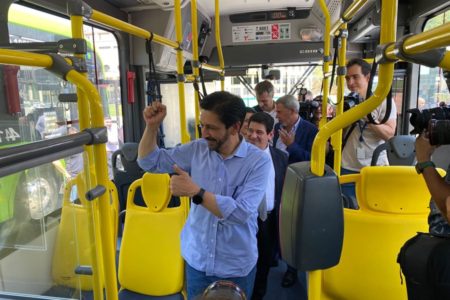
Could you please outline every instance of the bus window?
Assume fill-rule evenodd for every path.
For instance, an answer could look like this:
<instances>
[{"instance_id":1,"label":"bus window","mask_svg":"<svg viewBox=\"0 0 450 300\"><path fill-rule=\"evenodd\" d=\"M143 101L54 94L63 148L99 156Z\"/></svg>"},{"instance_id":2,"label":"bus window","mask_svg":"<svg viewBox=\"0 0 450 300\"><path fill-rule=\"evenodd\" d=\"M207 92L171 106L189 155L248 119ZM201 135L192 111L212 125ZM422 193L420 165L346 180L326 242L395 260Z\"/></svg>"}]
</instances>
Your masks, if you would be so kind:
<instances>
[{"instance_id":1,"label":"bus window","mask_svg":"<svg viewBox=\"0 0 450 300\"><path fill-rule=\"evenodd\" d=\"M30 142L42 139L51 138L67 134L67 126L68 122L79 129L77 105L73 103L59 103L58 96L63 93L73 93L77 91L73 85L58 78L49 72L39 68L25 67L21 66L17 74L17 81L19 89L20 111L17 115L23 120L22 124L27 124L26 131L21 136L25 137L22 142ZM123 141L122 118L122 109L120 95L120 81L118 43L114 35L110 32L88 25L84 25L84 33L88 46L88 52L86 56L86 61L88 69L88 77L98 88L104 110L105 124L108 128L108 137L107 150L109 159ZM70 38L71 34L70 20L20 5L12 4L8 16L8 25L10 37L10 42L18 43L37 42L47 42Z\"/></svg>"},{"instance_id":2,"label":"bus window","mask_svg":"<svg viewBox=\"0 0 450 300\"><path fill-rule=\"evenodd\" d=\"M448 105L450 104L450 94L443 74L443 70L440 67L432 68L420 65L419 87L417 108L423 109L435 107L443 104ZM425 24L424 31L430 30L446 23L450 23L450 10L448 10L428 20ZM446 50L450 50L449 46Z\"/></svg>"}]
</instances>

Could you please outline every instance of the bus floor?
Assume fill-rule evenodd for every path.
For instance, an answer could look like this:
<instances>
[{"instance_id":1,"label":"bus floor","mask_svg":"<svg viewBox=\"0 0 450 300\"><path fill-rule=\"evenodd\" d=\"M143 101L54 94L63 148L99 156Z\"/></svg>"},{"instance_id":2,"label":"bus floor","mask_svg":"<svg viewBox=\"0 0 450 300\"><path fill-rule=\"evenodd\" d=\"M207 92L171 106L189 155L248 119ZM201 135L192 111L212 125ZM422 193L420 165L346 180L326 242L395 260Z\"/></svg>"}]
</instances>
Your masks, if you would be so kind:
<instances>
[{"instance_id":1,"label":"bus floor","mask_svg":"<svg viewBox=\"0 0 450 300\"><path fill-rule=\"evenodd\" d=\"M298 274L299 280L292 286L288 288L281 287L281 282L284 274L287 268L285 261L280 260L277 267L272 267L269 272L268 281L267 291L264 299L271 300L307 300L306 291L306 287L301 283L306 281L304 280L300 280L302 272Z\"/></svg>"}]
</instances>

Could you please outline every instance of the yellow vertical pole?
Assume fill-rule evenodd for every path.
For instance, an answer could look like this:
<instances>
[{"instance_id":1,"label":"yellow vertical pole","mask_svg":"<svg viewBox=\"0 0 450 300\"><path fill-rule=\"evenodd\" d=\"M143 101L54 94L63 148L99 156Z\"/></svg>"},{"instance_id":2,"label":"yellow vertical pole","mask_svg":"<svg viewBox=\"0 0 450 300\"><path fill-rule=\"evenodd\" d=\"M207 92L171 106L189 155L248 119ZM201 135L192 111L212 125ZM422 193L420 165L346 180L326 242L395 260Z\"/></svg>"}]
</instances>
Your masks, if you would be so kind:
<instances>
[{"instance_id":1,"label":"yellow vertical pole","mask_svg":"<svg viewBox=\"0 0 450 300\"><path fill-rule=\"evenodd\" d=\"M328 89L329 85L329 74L330 52L330 33L331 21L330 16L325 0L319 0L320 7L325 19L324 38L324 57L323 70L324 78L322 84L323 84L322 107L322 118L319 123L319 128L326 124L327 120ZM322 274L322 270L316 270L308 272L308 299L313 300L320 300L321 298ZM312 156L311 158L313 159L316 157Z\"/></svg>"},{"instance_id":2,"label":"yellow vertical pole","mask_svg":"<svg viewBox=\"0 0 450 300\"><path fill-rule=\"evenodd\" d=\"M107 169L106 146L104 142L93 146L95 165L95 172L98 185L105 187L106 191L99 198L90 202L98 202L100 220L101 224L100 229L102 237L100 238L101 244L104 272L104 281L106 293L106 299L110 299L114 300L118 299L116 267L115 261L116 249L114 242L113 227L110 199L108 191L109 179ZM72 69L66 76L67 80L74 82L80 85L89 98L90 109L92 114L92 127L97 128L104 128L104 122L103 109L98 91L87 78ZM102 298L97 300L104 300Z\"/></svg>"},{"instance_id":3,"label":"yellow vertical pole","mask_svg":"<svg viewBox=\"0 0 450 300\"><path fill-rule=\"evenodd\" d=\"M320 7L325 19L324 42L324 54L323 72L324 76L323 83L322 108L322 119L320 120L319 127L322 127L327 121L327 116L326 114L328 101L329 89L328 91L329 85L329 67L331 58L330 55L330 36L329 32L330 32L331 21L329 12L325 2L325 0L320 0Z\"/></svg>"},{"instance_id":4,"label":"yellow vertical pole","mask_svg":"<svg viewBox=\"0 0 450 300\"><path fill-rule=\"evenodd\" d=\"M91 255L93 275L93 290L95 299L103 299L103 274L104 274L102 262L102 247L100 239L98 208L97 201L87 201L86 209L89 234L91 249ZM77 101L80 130L83 130L90 127L90 112L88 99L85 93L81 88L77 86ZM95 187L95 178L92 178L91 174L91 170L94 166L94 159L92 146L84 146L85 151L87 154L87 161L84 159L84 169L86 184L89 188ZM74 38L84 38L83 25L83 17L78 15L70 15L72 36ZM85 78L89 77L87 73L80 74ZM84 58L84 55L79 54L78 57Z\"/></svg>"},{"instance_id":5,"label":"yellow vertical pole","mask_svg":"<svg viewBox=\"0 0 450 300\"><path fill-rule=\"evenodd\" d=\"M190 137L187 129L186 116L185 93L184 82L183 59L183 53L181 47L182 42L183 38L182 33L182 22L181 11L180 0L175 0L175 5L174 10L175 14L176 36L176 40L179 46L177 50L177 80L179 95L180 122L181 130L181 139L182 143L186 143L190 141Z\"/></svg>"},{"instance_id":6,"label":"yellow vertical pole","mask_svg":"<svg viewBox=\"0 0 450 300\"><path fill-rule=\"evenodd\" d=\"M220 32L220 11L219 0L215 0L215 34L216 44L218 55L219 61L219 65L222 70L220 74L221 84L221 90L224 91L224 86L225 88L224 81L225 72L224 69L224 61L221 43Z\"/></svg>"},{"instance_id":7,"label":"yellow vertical pole","mask_svg":"<svg viewBox=\"0 0 450 300\"><path fill-rule=\"evenodd\" d=\"M199 60L198 39L197 8L197 4L196 0L191 0L191 18L192 38L193 60L192 66L193 68L194 82L198 85L199 69ZM197 91L194 91L195 107L195 138L198 139L199 137L198 124L199 126L199 116L200 112L199 99L200 101Z\"/></svg>"},{"instance_id":8,"label":"yellow vertical pole","mask_svg":"<svg viewBox=\"0 0 450 300\"><path fill-rule=\"evenodd\" d=\"M331 139L334 151L334 169L337 175L340 176L341 161L342 159L341 155L342 153L342 128L333 134ZM344 34L340 34L339 53L339 57L338 64L340 69L345 69L346 65L346 58L347 36L346 32L347 28L347 24L346 23L341 26L341 32L344 32ZM340 116L343 112L345 81L345 75L341 74L342 75L337 75L337 101L336 114Z\"/></svg>"}]
</instances>

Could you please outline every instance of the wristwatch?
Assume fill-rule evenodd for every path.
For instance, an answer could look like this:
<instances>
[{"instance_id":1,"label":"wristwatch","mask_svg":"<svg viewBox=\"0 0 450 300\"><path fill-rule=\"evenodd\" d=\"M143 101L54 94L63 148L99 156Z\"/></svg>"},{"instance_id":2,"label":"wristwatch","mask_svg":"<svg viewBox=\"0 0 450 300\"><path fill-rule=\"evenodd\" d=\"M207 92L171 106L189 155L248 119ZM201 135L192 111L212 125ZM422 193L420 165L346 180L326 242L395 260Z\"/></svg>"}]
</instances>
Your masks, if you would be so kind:
<instances>
[{"instance_id":1,"label":"wristwatch","mask_svg":"<svg viewBox=\"0 0 450 300\"><path fill-rule=\"evenodd\" d=\"M432 167L434 168L436 167L434 163L431 161L426 161L424 162L418 162L415 166L416 172L419 174L423 173L424 169L428 167Z\"/></svg>"},{"instance_id":2,"label":"wristwatch","mask_svg":"<svg viewBox=\"0 0 450 300\"><path fill-rule=\"evenodd\" d=\"M205 191L203 188L200 188L199 192L192 197L192 200L194 204L198 205L202 204L203 200L203 198Z\"/></svg>"}]
</instances>

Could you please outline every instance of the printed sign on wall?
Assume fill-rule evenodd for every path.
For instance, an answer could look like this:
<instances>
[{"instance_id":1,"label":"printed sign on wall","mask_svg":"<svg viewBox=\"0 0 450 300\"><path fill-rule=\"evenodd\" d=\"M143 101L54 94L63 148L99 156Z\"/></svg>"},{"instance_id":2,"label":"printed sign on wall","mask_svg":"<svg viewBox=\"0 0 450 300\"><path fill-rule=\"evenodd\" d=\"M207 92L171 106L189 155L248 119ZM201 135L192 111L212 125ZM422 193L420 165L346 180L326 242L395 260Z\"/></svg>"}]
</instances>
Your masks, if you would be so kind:
<instances>
[{"instance_id":1,"label":"printed sign on wall","mask_svg":"<svg viewBox=\"0 0 450 300\"><path fill-rule=\"evenodd\" d=\"M232 26L232 42L235 43L262 41L281 40L286 40L291 38L290 23L275 23L273 24L247 25L248 26Z\"/></svg>"}]
</instances>

